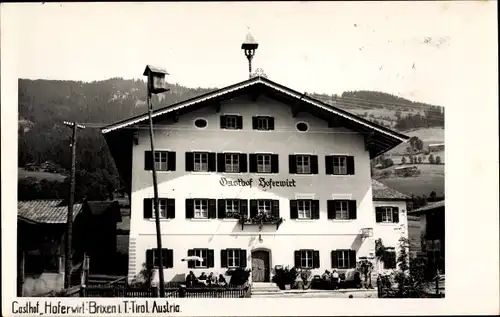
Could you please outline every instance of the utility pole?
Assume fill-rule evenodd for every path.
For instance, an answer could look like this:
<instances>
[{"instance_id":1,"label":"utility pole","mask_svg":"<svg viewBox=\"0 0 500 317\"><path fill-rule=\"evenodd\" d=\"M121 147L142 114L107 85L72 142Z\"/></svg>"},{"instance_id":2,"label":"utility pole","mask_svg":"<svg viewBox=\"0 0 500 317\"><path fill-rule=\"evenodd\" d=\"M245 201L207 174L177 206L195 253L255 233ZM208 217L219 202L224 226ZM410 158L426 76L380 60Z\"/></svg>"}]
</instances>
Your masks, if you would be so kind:
<instances>
[{"instance_id":1,"label":"utility pole","mask_svg":"<svg viewBox=\"0 0 500 317\"><path fill-rule=\"evenodd\" d=\"M76 133L78 128L84 129L85 127L74 122L66 122L65 120L64 124L68 126L72 127L71 149L72 153L71 160L71 170L70 187L68 207L67 227L65 249L65 271L64 288L70 288L70 283L72 264L72 259L71 255L72 251L72 241L73 219L73 211L74 199L75 185L76 163Z\"/></svg>"},{"instance_id":2,"label":"utility pole","mask_svg":"<svg viewBox=\"0 0 500 317\"><path fill-rule=\"evenodd\" d=\"M159 262L158 268L159 280L159 297L165 297L165 289L163 265L162 243L160 221L160 215L158 195L158 191L157 176L155 158L154 136L153 127L153 107L151 99L152 94L162 93L167 92L165 77L168 73L163 69L149 65L147 65L143 75L148 77L147 86L147 101L149 120L149 131L152 156L152 171L154 195L155 222L156 226L157 246L157 250Z\"/></svg>"}]
</instances>

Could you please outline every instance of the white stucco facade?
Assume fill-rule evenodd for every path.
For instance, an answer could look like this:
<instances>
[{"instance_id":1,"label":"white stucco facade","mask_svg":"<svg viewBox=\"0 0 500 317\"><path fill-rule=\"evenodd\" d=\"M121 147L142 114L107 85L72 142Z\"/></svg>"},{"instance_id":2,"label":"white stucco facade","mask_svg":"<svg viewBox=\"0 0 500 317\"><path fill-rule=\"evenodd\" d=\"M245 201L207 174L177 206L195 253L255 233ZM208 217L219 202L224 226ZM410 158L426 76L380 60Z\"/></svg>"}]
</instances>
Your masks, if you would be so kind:
<instances>
[{"instance_id":1,"label":"white stucco facade","mask_svg":"<svg viewBox=\"0 0 500 317\"><path fill-rule=\"evenodd\" d=\"M155 131L155 150L176 152L176 171L158 171L158 186L159 198L175 199L175 219L161 219L162 247L173 250L173 267L164 269L165 282L182 280L189 271L219 274L224 274L228 268L221 267L221 250L231 248L246 249L247 267L252 268L252 251L265 249L269 254L269 267L273 269L277 265L294 267L294 251L303 249L319 251L319 266L312 270L314 275L332 269L331 250L355 250L356 258L373 255L375 238L381 237L387 246L397 247L400 236L407 234L406 207L404 202L373 202L369 158L362 135L343 128L329 128L327 122L306 113L301 113L293 117L289 106L262 96L254 103L244 96L223 102L218 114L212 106L180 116L177 123L157 123ZM156 233L154 219L145 219L143 215L143 199L154 198L151 171L144 168L145 151L150 150L148 129L140 129L137 144L133 146L129 262L129 281L137 275L146 261L146 250L156 248ZM279 227L272 224L264 225L260 231L258 225L246 225L242 228L237 219L185 219L186 199L270 199L279 201L279 212L284 221ZM243 173L185 172L185 153L195 151L245 153L266 153L279 154L279 173L273 174ZM318 155L318 173L310 175L289 175L289 156L294 154ZM290 199L311 199L319 201L319 219L298 220L290 218ZM354 156L355 175L326 175L324 157L329 155L341 155ZM344 220L327 219L327 200L356 200L356 219ZM197 248L211 249L214 253L213 268L188 268L188 263L180 260L188 255L188 250ZM400 209L399 223L377 224L375 219L374 204L395 205ZM220 116L225 114L237 114L243 117L243 130L225 130L220 128ZM272 116L276 122L273 131L257 131L252 129L252 115ZM259 178L270 179L277 181L294 180L295 187L259 187ZM222 176L229 180L253 180L252 186L223 186L220 181ZM194 127L194 120L200 118L206 119L209 125L202 129ZM306 132L297 132L296 122L306 122L310 129ZM373 237L361 237L361 228L373 228Z\"/></svg>"}]
</instances>

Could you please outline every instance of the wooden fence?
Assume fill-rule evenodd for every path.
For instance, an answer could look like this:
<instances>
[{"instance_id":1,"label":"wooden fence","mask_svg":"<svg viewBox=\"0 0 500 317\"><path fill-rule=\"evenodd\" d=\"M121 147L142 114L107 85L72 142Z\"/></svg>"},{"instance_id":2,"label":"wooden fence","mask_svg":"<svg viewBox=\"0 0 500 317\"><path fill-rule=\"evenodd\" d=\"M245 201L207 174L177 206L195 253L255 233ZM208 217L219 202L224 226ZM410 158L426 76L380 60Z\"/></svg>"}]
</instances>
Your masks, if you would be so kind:
<instances>
[{"instance_id":1,"label":"wooden fence","mask_svg":"<svg viewBox=\"0 0 500 317\"><path fill-rule=\"evenodd\" d=\"M177 287L167 287L165 290L165 297L168 298L241 298L250 297L250 286L242 287L206 287L188 288L181 286ZM158 291L154 288L111 285L94 285L92 286L82 287L79 293L80 297L125 297L148 298L152 298L157 297Z\"/></svg>"}]
</instances>

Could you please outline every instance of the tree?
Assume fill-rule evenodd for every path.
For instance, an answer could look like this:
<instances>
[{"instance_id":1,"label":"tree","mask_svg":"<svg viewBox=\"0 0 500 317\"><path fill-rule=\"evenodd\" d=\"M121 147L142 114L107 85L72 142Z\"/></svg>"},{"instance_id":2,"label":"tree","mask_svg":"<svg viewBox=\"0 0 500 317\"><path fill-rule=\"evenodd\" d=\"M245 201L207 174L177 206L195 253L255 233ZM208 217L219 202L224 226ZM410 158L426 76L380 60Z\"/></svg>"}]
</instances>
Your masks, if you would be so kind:
<instances>
[{"instance_id":1,"label":"tree","mask_svg":"<svg viewBox=\"0 0 500 317\"><path fill-rule=\"evenodd\" d=\"M422 156L418 156L418 163L421 164L422 164L422 160L423 162Z\"/></svg>"},{"instance_id":2,"label":"tree","mask_svg":"<svg viewBox=\"0 0 500 317\"><path fill-rule=\"evenodd\" d=\"M403 156L401 160L401 164L403 165L406 164L406 158Z\"/></svg>"},{"instance_id":3,"label":"tree","mask_svg":"<svg viewBox=\"0 0 500 317\"><path fill-rule=\"evenodd\" d=\"M435 159L435 164L441 164L441 160L440 156L436 156Z\"/></svg>"},{"instance_id":4,"label":"tree","mask_svg":"<svg viewBox=\"0 0 500 317\"><path fill-rule=\"evenodd\" d=\"M435 162L435 160L433 154L431 154L428 159L428 160L430 164L434 164Z\"/></svg>"},{"instance_id":5,"label":"tree","mask_svg":"<svg viewBox=\"0 0 500 317\"><path fill-rule=\"evenodd\" d=\"M422 140L417 138L417 140L415 142L415 146L416 150L421 151L422 151L422 150L424 146L424 144Z\"/></svg>"},{"instance_id":6,"label":"tree","mask_svg":"<svg viewBox=\"0 0 500 317\"><path fill-rule=\"evenodd\" d=\"M394 164L394 163L392 159L388 158L386 158L386 160L385 158L382 164L384 169L385 168L395 165Z\"/></svg>"},{"instance_id":7,"label":"tree","mask_svg":"<svg viewBox=\"0 0 500 317\"><path fill-rule=\"evenodd\" d=\"M432 202L436 201L436 199L437 195L435 191L432 191L429 195L428 201Z\"/></svg>"}]
</instances>

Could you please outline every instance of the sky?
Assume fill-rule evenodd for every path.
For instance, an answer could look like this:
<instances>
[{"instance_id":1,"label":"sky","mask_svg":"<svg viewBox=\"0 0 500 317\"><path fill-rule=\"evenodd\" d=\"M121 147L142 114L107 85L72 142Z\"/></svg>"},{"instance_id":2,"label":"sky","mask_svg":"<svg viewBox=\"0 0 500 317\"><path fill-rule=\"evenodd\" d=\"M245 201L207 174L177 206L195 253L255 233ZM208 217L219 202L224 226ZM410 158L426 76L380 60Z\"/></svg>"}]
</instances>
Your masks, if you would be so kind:
<instances>
[{"instance_id":1,"label":"sky","mask_svg":"<svg viewBox=\"0 0 500 317\"><path fill-rule=\"evenodd\" d=\"M260 45L253 60L253 67L263 69L269 79L299 91L332 94L340 94L344 91L371 90L387 92L416 101L445 106L450 88L450 76L464 66L460 58L478 49L465 44L465 36L472 33L478 24L477 13L484 9L476 3L476 12L467 9L473 4L464 1L460 3L442 2L300 2L269 2L240 3L232 2L186 3L128 3L2 4L2 33L15 34L15 66L19 78L94 81L113 77L140 78L147 63L165 68L169 73L168 81L190 87L223 87L248 78L248 63L240 46L249 30ZM464 33L464 26L471 32Z\"/></svg>"}]
</instances>

